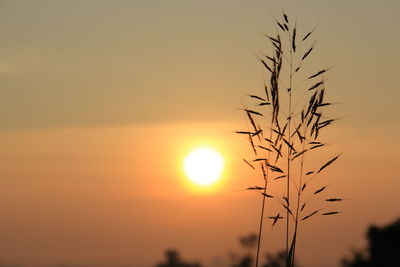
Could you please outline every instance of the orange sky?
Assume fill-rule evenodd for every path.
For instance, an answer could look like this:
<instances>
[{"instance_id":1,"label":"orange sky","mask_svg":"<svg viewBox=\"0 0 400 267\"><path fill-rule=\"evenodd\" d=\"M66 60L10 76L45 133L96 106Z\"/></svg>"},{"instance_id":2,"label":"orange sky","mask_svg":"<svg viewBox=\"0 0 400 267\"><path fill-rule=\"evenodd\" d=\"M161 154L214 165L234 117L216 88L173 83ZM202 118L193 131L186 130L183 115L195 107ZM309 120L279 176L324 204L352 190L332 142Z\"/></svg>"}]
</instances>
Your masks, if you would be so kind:
<instances>
[{"instance_id":1,"label":"orange sky","mask_svg":"<svg viewBox=\"0 0 400 267\"><path fill-rule=\"evenodd\" d=\"M313 63L319 66L336 66L327 78L330 97L342 103L335 108L342 118L328 136L335 143L329 153L345 150L342 158L323 177L335 193L350 199L340 206L344 215L328 218L318 217L301 227L298 255L301 262L310 266L337 266L338 261L350 248L363 246L365 228L372 223L386 223L398 217L400 163L397 153L400 148L397 138L399 129L398 104L400 78L397 74L400 36L397 32L399 3L395 1L303 1L302 7L295 1L200 1L161 1L3 1L0 5L0 31L2 35L0 54L0 198L0 262L24 264L28 266L63 263L108 265L133 263L137 266L151 266L162 259L164 250L171 247L179 249L185 258L198 260L210 264L227 259L227 251L238 249L237 237L257 230L259 198L241 189L261 181L240 160L248 152L247 144L232 132L245 126L245 119L239 110L244 94L261 90L263 72L254 55L270 48L260 33L273 31L271 14L279 14L283 5L306 29L319 22L317 48ZM199 192L188 186L182 173L182 159L191 148L200 144L213 145L225 156L226 164L223 179L211 193ZM265 233L270 239L266 247L272 251L283 246L279 227L273 231L267 227Z\"/></svg>"}]
</instances>

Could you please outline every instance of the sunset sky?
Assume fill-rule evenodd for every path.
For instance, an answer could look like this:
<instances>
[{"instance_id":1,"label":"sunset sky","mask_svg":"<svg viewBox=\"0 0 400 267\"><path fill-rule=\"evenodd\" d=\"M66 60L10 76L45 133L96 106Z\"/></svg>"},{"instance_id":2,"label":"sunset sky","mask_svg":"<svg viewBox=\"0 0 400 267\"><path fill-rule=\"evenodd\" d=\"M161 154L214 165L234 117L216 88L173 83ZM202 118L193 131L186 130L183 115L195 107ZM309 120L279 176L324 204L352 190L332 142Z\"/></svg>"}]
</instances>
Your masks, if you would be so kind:
<instances>
[{"instance_id":1,"label":"sunset sky","mask_svg":"<svg viewBox=\"0 0 400 267\"><path fill-rule=\"evenodd\" d=\"M256 231L261 198L242 189L262 181L243 162L241 157L249 153L247 143L233 132L246 126L246 118L240 110L247 94L262 91L264 71L256 56L272 49L263 34L274 32L273 16L279 16L283 7L304 32L318 24L316 48L312 61L317 67L334 67L326 77L329 97L336 102L335 113L341 119L329 133L332 146L328 155L345 151L336 165L324 174L333 192L347 199L340 207L341 215L329 218L317 217L302 225L298 248L299 263L311 267L337 267L340 259L352 249L365 246L365 231L370 224L384 224L400 217L399 97L400 2L395 0L322 1L318 0L289 1L267 0L240 1L236 0L159 0L105 1L101 0L37 1L0 1L0 264L18 263L27 266L53 266L60 263L111 266L131 264L136 267L149 267L162 260L166 248L177 248L186 259L199 261L210 267L228 263L228 251L239 251L237 237ZM225 164L221 179L211 188L201 189L190 183L183 172L183 160L190 151L199 146L211 146L222 154ZM272 252L283 248L280 225L275 229L266 228L265 249Z\"/></svg>"}]
</instances>

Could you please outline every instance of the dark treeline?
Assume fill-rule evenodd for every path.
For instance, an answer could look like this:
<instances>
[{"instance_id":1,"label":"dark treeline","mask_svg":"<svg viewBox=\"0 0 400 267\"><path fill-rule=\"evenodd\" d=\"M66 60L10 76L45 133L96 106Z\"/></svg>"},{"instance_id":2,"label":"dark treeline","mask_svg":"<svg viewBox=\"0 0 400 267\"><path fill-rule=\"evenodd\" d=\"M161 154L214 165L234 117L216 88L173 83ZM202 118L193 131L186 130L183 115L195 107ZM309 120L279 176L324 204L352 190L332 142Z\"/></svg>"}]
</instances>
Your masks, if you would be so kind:
<instances>
[{"instance_id":1,"label":"dark treeline","mask_svg":"<svg viewBox=\"0 0 400 267\"><path fill-rule=\"evenodd\" d=\"M370 226L366 232L367 242L367 248L353 251L351 257L343 258L340 262L341 267L400 267L400 218L397 221L381 227L375 226ZM253 267L255 263L253 254L257 239L257 235L252 234L238 238L241 246L241 251L237 252L231 252L229 256L229 263L227 267ZM203 267L200 263L185 262L181 260L177 251L167 251L166 258L166 262L161 264L156 265L156 267ZM285 252L282 251L275 254L269 254L265 255L264 262L261 267L285 267Z\"/></svg>"},{"instance_id":2,"label":"dark treeline","mask_svg":"<svg viewBox=\"0 0 400 267\"><path fill-rule=\"evenodd\" d=\"M242 250L229 253L229 262L228 266L233 267L253 267L255 263L254 255L254 249L256 246L258 238L256 234L249 234L249 235L240 237L239 241L241 249ZM183 261L176 250L167 250L166 255L165 262L156 265L156 267L202 267L202 265L196 262ZM262 267L285 267L285 253L286 252L282 251L275 254L266 254L264 262L266 262L260 266Z\"/></svg>"},{"instance_id":3,"label":"dark treeline","mask_svg":"<svg viewBox=\"0 0 400 267\"><path fill-rule=\"evenodd\" d=\"M370 226L366 232L367 244L366 249L353 250L350 256L344 258L340 261L341 267L400 267L400 218L398 220L384 226ZM231 252L228 256L229 260L225 267L253 267L255 263L254 254L254 250L257 240L257 235L251 234L239 238L240 247L240 251ZM160 263L155 264L154 267L204 267L201 263L193 261L187 261L182 258L177 250L166 250L165 257ZM266 254L262 260L261 267L285 267L285 252L282 251L274 254ZM68 264L55 265L55 267L97 267L94 265L87 266ZM0 263L0 267L26 267L29 265L11 264ZM128 267L128 265L123 266Z\"/></svg>"},{"instance_id":4,"label":"dark treeline","mask_svg":"<svg viewBox=\"0 0 400 267\"><path fill-rule=\"evenodd\" d=\"M400 218L396 221L383 227L370 226L367 232L367 236L368 244L366 249L353 251L353 255L349 258L342 259L342 267L349 267L396 267L400 267Z\"/></svg>"}]
</instances>

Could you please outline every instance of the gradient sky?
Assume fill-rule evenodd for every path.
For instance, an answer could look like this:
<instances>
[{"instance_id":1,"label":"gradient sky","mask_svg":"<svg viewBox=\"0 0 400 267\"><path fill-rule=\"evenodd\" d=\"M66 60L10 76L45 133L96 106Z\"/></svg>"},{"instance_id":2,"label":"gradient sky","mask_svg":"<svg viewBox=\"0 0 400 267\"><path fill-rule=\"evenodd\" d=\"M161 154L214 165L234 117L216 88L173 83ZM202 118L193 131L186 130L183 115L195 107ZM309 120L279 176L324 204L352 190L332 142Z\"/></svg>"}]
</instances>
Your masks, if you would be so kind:
<instances>
[{"instance_id":1,"label":"gradient sky","mask_svg":"<svg viewBox=\"0 0 400 267\"><path fill-rule=\"evenodd\" d=\"M337 146L333 151L345 150L343 157L327 174L334 191L350 199L342 207L343 216L316 219L304 225L298 252L300 262L309 266L334 267L351 247L363 247L365 228L372 223L383 224L399 217L400 166L398 133L400 125L398 100L400 96L398 65L400 61L399 1L336 0L272 1L207 0L199 1L157 0L151 1L1 1L0 7L0 191L0 263L22 263L28 266L47 265L62 263L107 265L131 263L147 267L161 260L165 249L171 247L179 249L185 257L211 264L226 260L228 251L237 249L237 237L256 230L259 204L256 196L240 190L256 180L240 161L247 145L232 132L245 124L245 119L238 109L245 94L262 89L263 70L255 55L271 49L262 34L274 32L272 15L279 16L282 7L292 16L297 16L299 27L305 31L319 22L317 47L313 59L315 66L336 66L327 76L330 96L338 102L337 113L342 119L329 136ZM198 192L187 185L181 170L181 160L190 149L201 144L212 144L224 154L227 164L222 180L212 192ZM271 236L270 250L278 250L279 230L266 229Z\"/></svg>"}]
</instances>

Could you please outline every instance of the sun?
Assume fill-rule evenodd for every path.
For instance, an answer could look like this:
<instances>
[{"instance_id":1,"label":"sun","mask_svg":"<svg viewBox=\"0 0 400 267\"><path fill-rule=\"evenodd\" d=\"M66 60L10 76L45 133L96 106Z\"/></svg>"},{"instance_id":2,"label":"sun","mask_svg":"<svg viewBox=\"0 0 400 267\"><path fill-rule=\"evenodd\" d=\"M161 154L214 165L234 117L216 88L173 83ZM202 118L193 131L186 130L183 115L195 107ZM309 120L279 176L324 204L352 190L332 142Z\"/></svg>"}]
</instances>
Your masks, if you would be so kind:
<instances>
[{"instance_id":1,"label":"sun","mask_svg":"<svg viewBox=\"0 0 400 267\"><path fill-rule=\"evenodd\" d=\"M224 162L223 158L219 152L212 148L204 148L198 148L193 150L185 157L184 162L184 170L187 176L191 181L197 185L202 186L208 186L214 184L219 178L223 169Z\"/></svg>"}]
</instances>

